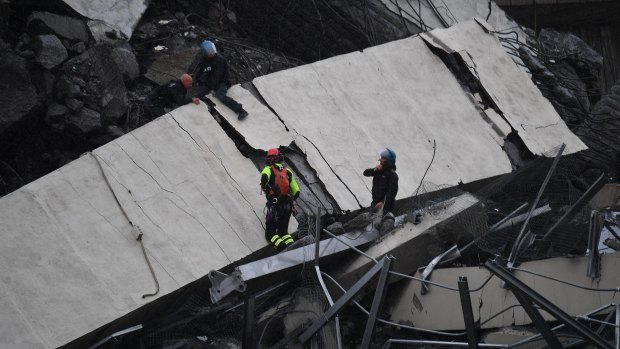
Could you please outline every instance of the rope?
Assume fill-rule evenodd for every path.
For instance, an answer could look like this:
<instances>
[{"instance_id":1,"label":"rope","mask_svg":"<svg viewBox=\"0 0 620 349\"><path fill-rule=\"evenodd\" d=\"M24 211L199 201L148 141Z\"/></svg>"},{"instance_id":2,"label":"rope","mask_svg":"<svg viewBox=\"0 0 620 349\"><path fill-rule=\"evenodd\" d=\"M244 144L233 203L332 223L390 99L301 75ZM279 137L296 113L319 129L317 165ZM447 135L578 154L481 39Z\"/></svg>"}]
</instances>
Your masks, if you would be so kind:
<instances>
[{"instance_id":1,"label":"rope","mask_svg":"<svg viewBox=\"0 0 620 349\"><path fill-rule=\"evenodd\" d=\"M156 296L159 292L159 283L149 259L144 246L142 237L144 235L141 229L138 225L134 225L124 208L120 202L113 188L110 183L101 163L98 155L97 155L92 152L88 152L96 161L104 179L106 184L111 192L115 200L121 211L131 227L136 230L139 234L136 240L139 241L144 257L156 285L156 291L153 293L149 293L142 295L143 299L147 297Z\"/></svg>"}]
</instances>

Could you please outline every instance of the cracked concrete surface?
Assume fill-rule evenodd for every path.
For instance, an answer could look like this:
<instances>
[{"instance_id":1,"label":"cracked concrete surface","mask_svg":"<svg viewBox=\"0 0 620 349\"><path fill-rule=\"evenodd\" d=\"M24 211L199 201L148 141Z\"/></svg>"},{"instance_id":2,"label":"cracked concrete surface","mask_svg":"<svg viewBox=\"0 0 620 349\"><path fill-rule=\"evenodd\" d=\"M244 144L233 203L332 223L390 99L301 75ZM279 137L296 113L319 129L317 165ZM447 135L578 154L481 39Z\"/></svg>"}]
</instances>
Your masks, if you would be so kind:
<instances>
[{"instance_id":1,"label":"cracked concrete surface","mask_svg":"<svg viewBox=\"0 0 620 349\"><path fill-rule=\"evenodd\" d=\"M507 157L490 133L495 132L481 117L479 112L449 70L438 57L433 54L419 37L412 37L356 52L254 79L254 84L271 108L277 112L327 188L343 209L355 209L370 204L369 179L359 176L364 169L376 165L379 152L387 146L396 151L398 171L401 175L398 198L409 197L414 193L432 156L432 141L437 142L437 153L426 179L438 185L456 185L460 180L467 182L509 172L510 164Z\"/></svg>"},{"instance_id":2,"label":"cracked concrete surface","mask_svg":"<svg viewBox=\"0 0 620 349\"><path fill-rule=\"evenodd\" d=\"M267 245L263 231L263 197L259 194L258 172L251 161L243 156L209 113L205 105L191 104L178 109L94 151L92 156L84 156L0 200L0 235L3 239L0 249L0 296L2 307L0 319L0 347L52 348L60 346L134 310L155 298L142 299L141 295L152 290L153 281L134 233L104 179L97 163L99 161L109 182L130 220L144 231L143 241L161 287L160 297L204 276L210 270L219 269Z\"/></svg>"},{"instance_id":3,"label":"cracked concrete surface","mask_svg":"<svg viewBox=\"0 0 620 349\"><path fill-rule=\"evenodd\" d=\"M160 297L266 246L264 235L264 198L259 189L259 172L252 161L244 156L202 103L183 106L24 187L0 199L0 330L0 347L55 348L135 310L155 298L141 299L144 293L152 290L153 282L134 232L102 175L98 162L129 219L144 231L143 242L160 284ZM376 165L379 152L386 146L396 150L400 187L398 199L412 196L433 155L433 140L437 145L437 152L425 180L438 185L456 185L511 172L511 163L500 146L511 127L492 109L483 111L421 37L413 37L258 78L253 83L267 105L239 85L231 88L229 94L243 104L250 115L242 122L215 98L216 110L256 151L284 145L304 152L294 155L308 173L308 202L349 210L370 204L370 179L360 175L364 169ZM520 101L504 100L507 86L488 83L485 73L500 74L506 66L488 65L475 50L466 52L486 88L510 124ZM543 149L560 140L572 139L573 135L554 131L564 123L532 118L519 121L533 126L518 130L528 147ZM460 36L461 42L480 41L479 24L465 24L475 35ZM485 42L483 48L495 54L497 47ZM533 85L518 85L523 89L536 89ZM494 83L503 76L492 75Z\"/></svg>"},{"instance_id":4,"label":"cracked concrete surface","mask_svg":"<svg viewBox=\"0 0 620 349\"><path fill-rule=\"evenodd\" d=\"M442 49L446 47L460 55L466 60L473 60L476 67L476 73L482 86L499 109L506 120L518 134L530 151L536 155L555 154L556 150L562 143L566 144L565 154L574 153L587 148L576 135L571 132L551 104L542 94L527 75L516 65L502 47L498 39L491 33L494 29L482 20L476 20L459 23L447 29L434 30L421 35L428 43Z\"/></svg>"}]
</instances>

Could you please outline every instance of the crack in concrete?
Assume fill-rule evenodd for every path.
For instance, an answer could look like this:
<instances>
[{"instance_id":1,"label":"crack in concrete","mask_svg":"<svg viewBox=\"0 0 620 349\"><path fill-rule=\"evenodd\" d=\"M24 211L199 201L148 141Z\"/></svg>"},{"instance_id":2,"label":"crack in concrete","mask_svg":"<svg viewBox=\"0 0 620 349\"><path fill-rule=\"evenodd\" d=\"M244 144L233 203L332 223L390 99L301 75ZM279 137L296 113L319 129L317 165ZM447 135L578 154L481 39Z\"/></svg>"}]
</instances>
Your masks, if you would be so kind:
<instances>
[{"instance_id":1,"label":"crack in concrete","mask_svg":"<svg viewBox=\"0 0 620 349\"><path fill-rule=\"evenodd\" d=\"M126 187L113 173L109 175L120 185L127 191L136 205L147 219L156 227L160 229L161 231L165 231L161 226L152 219L146 212L133 195L130 189ZM181 285L164 266L153 254L149 252L149 256L153 259L170 278L172 280L178 285ZM110 168L113 167L102 157L93 153L93 155L97 157ZM145 249L148 250L148 249L145 245Z\"/></svg>"},{"instance_id":2,"label":"crack in concrete","mask_svg":"<svg viewBox=\"0 0 620 349\"><path fill-rule=\"evenodd\" d=\"M157 185L160 189L164 191L169 193L174 194L174 192L163 187L154 177L154 176L147 171L135 161L132 157L121 145L117 143L117 145L127 156L135 165L152 179ZM154 163L157 168L159 168L155 163Z\"/></svg>"},{"instance_id":3,"label":"crack in concrete","mask_svg":"<svg viewBox=\"0 0 620 349\"><path fill-rule=\"evenodd\" d=\"M133 241L135 239L127 237L119 228L118 228L104 215L96 209L96 208L90 201L85 199L75 187L71 181L69 181L66 175L63 171L60 167L59 171L63 176L63 181L64 181L72 188L74 192L78 195L79 199L88 204L93 210L96 213L101 217L121 235L126 239L129 241Z\"/></svg>"},{"instance_id":4,"label":"crack in concrete","mask_svg":"<svg viewBox=\"0 0 620 349\"><path fill-rule=\"evenodd\" d=\"M222 159L217 156L210 148L207 144L204 145L208 148L208 152L212 154L219 161L221 166L224 170L228 176L235 184L234 188L248 205L250 209L254 212L262 226L262 223L258 215L250 202L241 191L239 184L229 172L222 160ZM177 119L171 115L171 117L175 122L179 128L185 132L194 142L198 147L198 148L204 152L207 152L185 128L181 126Z\"/></svg>"},{"instance_id":5,"label":"crack in concrete","mask_svg":"<svg viewBox=\"0 0 620 349\"><path fill-rule=\"evenodd\" d=\"M161 169L157 164L157 162L151 157L149 149L146 146L139 138L138 139L132 131L131 133L129 133L140 145L145 151L149 159L155 166L159 171L164 178L170 183L172 183L172 182L168 177Z\"/></svg>"},{"instance_id":6,"label":"crack in concrete","mask_svg":"<svg viewBox=\"0 0 620 349\"><path fill-rule=\"evenodd\" d=\"M340 176L336 172L331 165L323 155L317 146L304 135L301 134L295 130L296 133L305 139L312 144L332 172L338 179L347 189L355 199L359 207L361 208L363 207L357 197ZM333 98L323 84L322 85L321 79L317 79L319 85L325 92L333 102ZM310 64L310 66L317 75L318 77L319 75L314 66L314 65ZM342 115L346 115L343 112ZM321 134L323 132L319 131Z\"/></svg>"},{"instance_id":7,"label":"crack in concrete","mask_svg":"<svg viewBox=\"0 0 620 349\"><path fill-rule=\"evenodd\" d=\"M204 195L204 193L198 189L200 193L209 203L217 213L226 223L229 227L235 234L237 237L249 251L253 251L252 250L239 235L232 225L230 223L222 214L206 195ZM258 218L260 223L260 220L258 216L257 215L257 220ZM261 224L262 226L262 221Z\"/></svg>"},{"instance_id":8,"label":"crack in concrete","mask_svg":"<svg viewBox=\"0 0 620 349\"><path fill-rule=\"evenodd\" d=\"M331 171L346 188L354 198L358 204L360 208L364 208L363 207L353 192L348 186L336 172L325 158L321 152L316 145L305 136L301 134L297 133L309 142L314 147Z\"/></svg>"},{"instance_id":9,"label":"crack in concrete","mask_svg":"<svg viewBox=\"0 0 620 349\"><path fill-rule=\"evenodd\" d=\"M196 221L211 237L215 242L222 252L222 253L229 263L233 263L227 255L224 249L220 244L218 240L214 237L203 223L196 217L191 213L186 210L180 206L175 202L169 198L165 198L173 204L173 205Z\"/></svg>"},{"instance_id":10,"label":"crack in concrete","mask_svg":"<svg viewBox=\"0 0 620 349\"><path fill-rule=\"evenodd\" d=\"M537 126L525 124L521 124L521 128L525 129L525 127L533 127L535 129L540 129L555 126L559 124L559 122L555 122L557 123L548 124L550 125Z\"/></svg>"}]
</instances>

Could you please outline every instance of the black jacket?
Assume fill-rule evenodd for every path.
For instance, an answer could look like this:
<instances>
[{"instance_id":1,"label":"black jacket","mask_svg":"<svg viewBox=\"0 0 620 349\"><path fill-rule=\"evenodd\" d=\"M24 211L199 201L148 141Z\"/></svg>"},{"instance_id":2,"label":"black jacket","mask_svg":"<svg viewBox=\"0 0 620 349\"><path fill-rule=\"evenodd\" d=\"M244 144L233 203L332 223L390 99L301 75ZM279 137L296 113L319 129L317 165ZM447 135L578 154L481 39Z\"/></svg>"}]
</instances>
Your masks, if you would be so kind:
<instances>
[{"instance_id":1,"label":"black jacket","mask_svg":"<svg viewBox=\"0 0 620 349\"><path fill-rule=\"evenodd\" d=\"M364 170L363 175L367 177L373 177L372 194L372 202L371 206L375 206L379 202L383 202L383 210L384 214L393 211L395 198L398 191L398 177L395 166L390 168L385 168L379 171L375 171L375 169L371 168Z\"/></svg>"},{"instance_id":2,"label":"black jacket","mask_svg":"<svg viewBox=\"0 0 620 349\"><path fill-rule=\"evenodd\" d=\"M158 87L149 94L148 98L151 104L159 106L171 108L177 106L184 105L192 101L192 98L187 96L187 90L183 86L179 80L171 80L170 82L164 85Z\"/></svg>"},{"instance_id":3,"label":"black jacket","mask_svg":"<svg viewBox=\"0 0 620 349\"><path fill-rule=\"evenodd\" d=\"M207 92L210 91L215 90L223 83L230 87L227 63L226 59L217 52L212 58L205 56L201 60L197 68L196 78L197 84L206 88Z\"/></svg>"}]
</instances>

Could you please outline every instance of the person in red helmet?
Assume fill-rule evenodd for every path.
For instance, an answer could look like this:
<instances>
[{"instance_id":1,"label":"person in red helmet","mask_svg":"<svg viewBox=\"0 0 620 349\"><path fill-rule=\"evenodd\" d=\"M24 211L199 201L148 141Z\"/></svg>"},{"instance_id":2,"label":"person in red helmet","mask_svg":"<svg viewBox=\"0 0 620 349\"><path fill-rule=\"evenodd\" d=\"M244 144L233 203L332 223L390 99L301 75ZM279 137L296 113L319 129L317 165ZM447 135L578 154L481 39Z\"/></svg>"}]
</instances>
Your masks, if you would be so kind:
<instances>
[{"instance_id":1,"label":"person in red helmet","mask_svg":"<svg viewBox=\"0 0 620 349\"><path fill-rule=\"evenodd\" d=\"M265 193L267 200L266 226L265 235L266 239L274 246L277 251L281 251L294 242L293 238L287 232L290 218L293 210L294 200L299 196L300 190L292 171L283 164L279 150L274 148L268 150L266 160L266 164L261 173L261 189Z\"/></svg>"}]
</instances>

